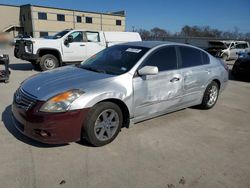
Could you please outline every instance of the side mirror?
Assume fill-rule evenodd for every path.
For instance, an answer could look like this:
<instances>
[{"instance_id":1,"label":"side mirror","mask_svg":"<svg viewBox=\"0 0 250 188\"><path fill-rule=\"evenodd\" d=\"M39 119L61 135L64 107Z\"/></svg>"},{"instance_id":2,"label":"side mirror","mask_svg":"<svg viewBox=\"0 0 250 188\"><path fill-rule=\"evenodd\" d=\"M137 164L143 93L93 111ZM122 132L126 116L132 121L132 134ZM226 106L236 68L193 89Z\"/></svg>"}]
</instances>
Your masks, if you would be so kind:
<instances>
[{"instance_id":1,"label":"side mirror","mask_svg":"<svg viewBox=\"0 0 250 188\"><path fill-rule=\"evenodd\" d=\"M72 35L68 35L68 37L64 40L64 44L67 45L68 45L68 44L73 42L73 36Z\"/></svg>"},{"instance_id":2,"label":"side mirror","mask_svg":"<svg viewBox=\"0 0 250 188\"><path fill-rule=\"evenodd\" d=\"M230 49L235 49L235 45L233 47L232 45Z\"/></svg>"},{"instance_id":3,"label":"side mirror","mask_svg":"<svg viewBox=\"0 0 250 188\"><path fill-rule=\"evenodd\" d=\"M151 75L155 75L158 74L159 70L158 72L158 67L154 66L146 66L142 67L142 68L138 70L138 74L141 76Z\"/></svg>"}]
</instances>

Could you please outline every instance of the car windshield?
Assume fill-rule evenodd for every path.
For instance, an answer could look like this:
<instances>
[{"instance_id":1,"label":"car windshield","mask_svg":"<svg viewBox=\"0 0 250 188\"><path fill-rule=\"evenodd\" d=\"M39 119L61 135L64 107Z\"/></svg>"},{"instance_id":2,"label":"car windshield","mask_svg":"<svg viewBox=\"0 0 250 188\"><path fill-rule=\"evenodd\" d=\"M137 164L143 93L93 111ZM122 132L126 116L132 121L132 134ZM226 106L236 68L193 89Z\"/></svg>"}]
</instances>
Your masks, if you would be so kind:
<instances>
[{"instance_id":1,"label":"car windshield","mask_svg":"<svg viewBox=\"0 0 250 188\"><path fill-rule=\"evenodd\" d=\"M69 32L69 30L65 30L63 31L62 31L56 34L51 38L53 39L57 39L61 38Z\"/></svg>"},{"instance_id":2,"label":"car windshield","mask_svg":"<svg viewBox=\"0 0 250 188\"><path fill-rule=\"evenodd\" d=\"M91 57L87 60L81 63L80 68L86 69L92 71L98 72L115 75L119 75L128 72L139 60L149 49L150 48L141 47L126 45L115 45L104 50Z\"/></svg>"}]
</instances>

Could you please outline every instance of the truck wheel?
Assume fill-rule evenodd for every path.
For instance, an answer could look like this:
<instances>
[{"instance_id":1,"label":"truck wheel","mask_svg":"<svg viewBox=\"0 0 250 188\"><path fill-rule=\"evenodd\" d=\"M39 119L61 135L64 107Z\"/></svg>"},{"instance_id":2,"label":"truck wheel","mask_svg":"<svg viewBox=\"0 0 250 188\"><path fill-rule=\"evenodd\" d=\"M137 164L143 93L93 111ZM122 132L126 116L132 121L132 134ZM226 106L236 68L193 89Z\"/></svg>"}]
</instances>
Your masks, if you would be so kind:
<instances>
[{"instance_id":1,"label":"truck wheel","mask_svg":"<svg viewBox=\"0 0 250 188\"><path fill-rule=\"evenodd\" d=\"M54 55L50 54L46 54L48 55L43 55L40 61L40 66L43 72L44 71L51 70L58 67L59 66L59 62L57 58Z\"/></svg>"},{"instance_id":2,"label":"truck wheel","mask_svg":"<svg viewBox=\"0 0 250 188\"><path fill-rule=\"evenodd\" d=\"M84 125L84 129L86 136L87 141L91 144L95 146L102 146L107 144L113 141L117 136L121 129L121 128L123 121L123 116L121 110L118 105L115 104L110 102L102 102L96 105L90 110L88 118L86 120L86 124Z\"/></svg>"}]
</instances>

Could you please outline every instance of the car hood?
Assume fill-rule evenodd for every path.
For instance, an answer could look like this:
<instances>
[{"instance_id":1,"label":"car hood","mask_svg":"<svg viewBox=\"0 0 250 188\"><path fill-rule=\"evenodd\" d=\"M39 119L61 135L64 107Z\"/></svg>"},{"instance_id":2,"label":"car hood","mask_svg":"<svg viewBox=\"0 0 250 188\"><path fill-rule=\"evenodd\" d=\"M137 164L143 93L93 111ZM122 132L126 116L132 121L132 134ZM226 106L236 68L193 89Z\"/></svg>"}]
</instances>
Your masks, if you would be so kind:
<instances>
[{"instance_id":1,"label":"car hood","mask_svg":"<svg viewBox=\"0 0 250 188\"><path fill-rule=\"evenodd\" d=\"M65 67L59 68L51 71L47 71L33 76L27 79L23 82L21 86L24 91L38 99L38 100L45 101L54 96L60 93L73 89L79 89L85 91L93 87L97 87L106 83L112 79L115 76L102 73L98 73L79 68L75 66L67 66Z\"/></svg>"}]
</instances>

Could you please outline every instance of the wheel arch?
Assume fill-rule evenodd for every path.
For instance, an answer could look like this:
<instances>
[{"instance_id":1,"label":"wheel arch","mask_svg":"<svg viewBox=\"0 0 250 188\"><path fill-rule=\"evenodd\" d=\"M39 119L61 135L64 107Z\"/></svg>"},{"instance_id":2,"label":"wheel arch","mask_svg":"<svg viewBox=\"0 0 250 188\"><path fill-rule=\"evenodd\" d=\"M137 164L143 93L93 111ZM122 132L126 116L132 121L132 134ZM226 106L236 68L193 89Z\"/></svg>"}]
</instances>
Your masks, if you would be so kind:
<instances>
[{"instance_id":1,"label":"wheel arch","mask_svg":"<svg viewBox=\"0 0 250 188\"><path fill-rule=\"evenodd\" d=\"M37 53L37 54L39 57L40 58L44 55L49 54L53 55L58 58L59 63L60 67L62 65L62 61L61 54L59 51L59 50L51 48L42 48L38 50Z\"/></svg>"},{"instance_id":2,"label":"wheel arch","mask_svg":"<svg viewBox=\"0 0 250 188\"><path fill-rule=\"evenodd\" d=\"M97 104L104 102L111 102L117 105L119 105L117 106L121 109L123 116L123 127L127 127L127 128L129 127L130 119L130 113L128 108L126 104L122 100L115 98L111 98L109 99L105 99L98 102Z\"/></svg>"},{"instance_id":3,"label":"wheel arch","mask_svg":"<svg viewBox=\"0 0 250 188\"><path fill-rule=\"evenodd\" d=\"M219 79L215 78L216 79L211 80L217 83L219 88L219 91L221 87L221 83Z\"/></svg>"}]
</instances>

